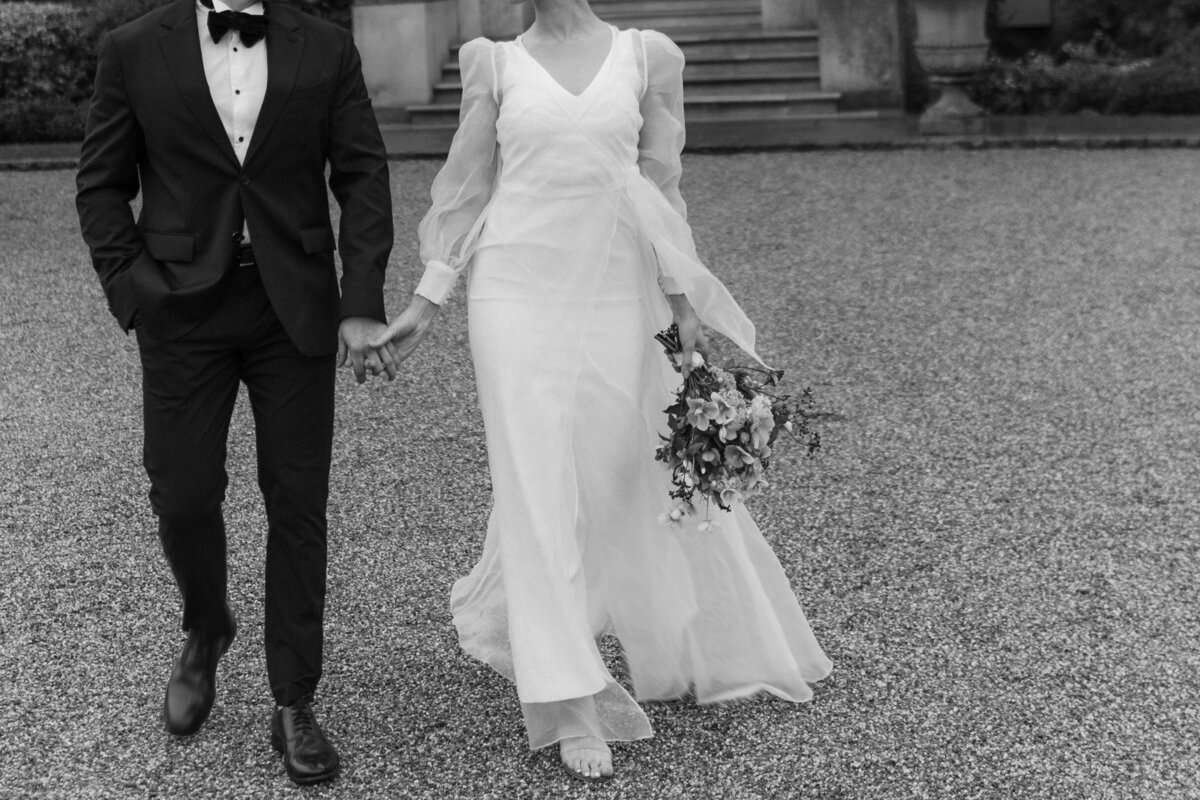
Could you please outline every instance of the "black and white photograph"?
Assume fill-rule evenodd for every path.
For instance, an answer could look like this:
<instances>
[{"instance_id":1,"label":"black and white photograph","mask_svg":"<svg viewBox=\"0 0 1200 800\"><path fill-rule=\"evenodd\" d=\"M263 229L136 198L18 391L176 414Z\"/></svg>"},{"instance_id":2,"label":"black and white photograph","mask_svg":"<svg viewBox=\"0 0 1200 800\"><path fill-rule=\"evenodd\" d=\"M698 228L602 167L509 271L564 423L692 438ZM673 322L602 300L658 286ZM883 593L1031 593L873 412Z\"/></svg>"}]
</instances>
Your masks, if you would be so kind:
<instances>
[{"instance_id":1,"label":"black and white photograph","mask_svg":"<svg viewBox=\"0 0 1200 800\"><path fill-rule=\"evenodd\" d=\"M16 800L620 798L624 800L1200 800L1200 0L0 0L0 797Z\"/></svg>"}]
</instances>

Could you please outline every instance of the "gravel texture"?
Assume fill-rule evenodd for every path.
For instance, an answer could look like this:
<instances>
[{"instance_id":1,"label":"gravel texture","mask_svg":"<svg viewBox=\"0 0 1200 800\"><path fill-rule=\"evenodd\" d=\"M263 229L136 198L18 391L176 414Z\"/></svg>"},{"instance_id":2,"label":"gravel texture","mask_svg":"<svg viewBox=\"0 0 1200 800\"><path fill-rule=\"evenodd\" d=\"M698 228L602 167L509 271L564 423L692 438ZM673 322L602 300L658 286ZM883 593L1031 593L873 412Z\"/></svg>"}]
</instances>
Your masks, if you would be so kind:
<instances>
[{"instance_id":1,"label":"gravel texture","mask_svg":"<svg viewBox=\"0 0 1200 800\"><path fill-rule=\"evenodd\" d=\"M318 708L345 761L341 779L302 794L330 798L622 797L627 798L1184 798L1200 796L1200 458L1200 173L1190 151L1011 150L688 156L684 187L702 253L757 321L765 355L814 392L825 411L823 453L810 461L797 449L777 460L774 490L753 507L837 668L802 707L768 699L704 708L685 702L649 705L656 739L614 747L619 778L603 787L577 785L558 770L555 752L528 753L514 690L458 651L447 608L449 586L477 557L489 502L484 443L470 371L461 289L400 381L362 386L341 375L334 463L326 672ZM264 518L255 487L251 420L244 399L236 411L229 456L230 587L241 635L220 668L220 694L209 724L192 740L174 741L159 728L162 687L180 643L178 596L158 548L140 460L140 389L135 344L112 323L78 235L70 172L0 173L0 633L0 797L298 797L268 742L269 699L260 637ZM388 308L399 310L417 279L415 230L437 162L393 162L398 234Z\"/></svg>"}]
</instances>

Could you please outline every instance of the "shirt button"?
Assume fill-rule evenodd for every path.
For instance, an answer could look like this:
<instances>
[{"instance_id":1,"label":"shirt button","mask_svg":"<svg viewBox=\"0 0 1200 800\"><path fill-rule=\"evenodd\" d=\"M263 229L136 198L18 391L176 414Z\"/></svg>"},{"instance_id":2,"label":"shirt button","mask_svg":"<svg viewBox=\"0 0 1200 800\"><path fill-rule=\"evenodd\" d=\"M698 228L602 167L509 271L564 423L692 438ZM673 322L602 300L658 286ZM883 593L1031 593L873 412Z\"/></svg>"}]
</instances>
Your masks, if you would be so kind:
<instances>
[{"instance_id":1,"label":"shirt button","mask_svg":"<svg viewBox=\"0 0 1200 800\"><path fill-rule=\"evenodd\" d=\"M246 137L238 137L238 141L240 142L244 142L245 138Z\"/></svg>"},{"instance_id":2,"label":"shirt button","mask_svg":"<svg viewBox=\"0 0 1200 800\"><path fill-rule=\"evenodd\" d=\"M240 95L240 90L236 90L235 88L235 95Z\"/></svg>"}]
</instances>

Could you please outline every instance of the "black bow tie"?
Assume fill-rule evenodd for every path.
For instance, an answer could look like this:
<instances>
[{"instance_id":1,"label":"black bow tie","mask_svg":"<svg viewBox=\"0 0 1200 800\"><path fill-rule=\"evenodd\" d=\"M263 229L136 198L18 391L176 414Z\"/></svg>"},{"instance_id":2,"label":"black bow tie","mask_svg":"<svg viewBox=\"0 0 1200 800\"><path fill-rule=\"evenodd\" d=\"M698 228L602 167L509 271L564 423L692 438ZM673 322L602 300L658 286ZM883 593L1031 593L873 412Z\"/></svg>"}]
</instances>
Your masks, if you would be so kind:
<instances>
[{"instance_id":1,"label":"black bow tie","mask_svg":"<svg viewBox=\"0 0 1200 800\"><path fill-rule=\"evenodd\" d=\"M254 15L231 11L210 11L207 16L207 23L210 34L214 42L220 42L225 35L231 30L239 31L243 46L251 47L264 38L267 26L265 15Z\"/></svg>"}]
</instances>

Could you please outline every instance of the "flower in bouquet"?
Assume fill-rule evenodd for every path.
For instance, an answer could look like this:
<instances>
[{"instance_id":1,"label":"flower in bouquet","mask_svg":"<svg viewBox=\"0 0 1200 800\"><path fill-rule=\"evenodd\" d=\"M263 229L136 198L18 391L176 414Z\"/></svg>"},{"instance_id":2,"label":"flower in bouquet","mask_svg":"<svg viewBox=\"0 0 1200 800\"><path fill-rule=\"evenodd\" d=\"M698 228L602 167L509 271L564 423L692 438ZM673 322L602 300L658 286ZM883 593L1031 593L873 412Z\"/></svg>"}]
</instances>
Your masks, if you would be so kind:
<instances>
[{"instance_id":1,"label":"flower in bouquet","mask_svg":"<svg viewBox=\"0 0 1200 800\"><path fill-rule=\"evenodd\" d=\"M762 493L769 486L765 478L779 433L783 432L805 444L810 454L820 447L820 437L808 424L814 415L811 394L806 388L797 399L777 392L783 371L741 366L722 368L706 363L700 354L694 353L690 370L667 412L669 433L663 436L655 457L671 470L675 505L659 519L671 527L680 528L683 518L695 513L697 500L705 501L706 518L700 527L701 531L719 527L709 514L711 504L728 512L735 503ZM656 335L676 371L681 373L682 349L676 325Z\"/></svg>"},{"instance_id":2,"label":"flower in bouquet","mask_svg":"<svg viewBox=\"0 0 1200 800\"><path fill-rule=\"evenodd\" d=\"M680 500L676 502L670 510L659 515L659 521L664 524L674 528L680 528L684 517L695 513L695 507L689 502Z\"/></svg>"}]
</instances>

